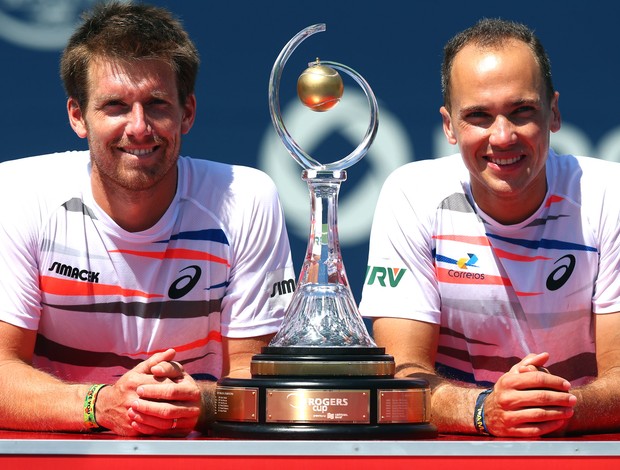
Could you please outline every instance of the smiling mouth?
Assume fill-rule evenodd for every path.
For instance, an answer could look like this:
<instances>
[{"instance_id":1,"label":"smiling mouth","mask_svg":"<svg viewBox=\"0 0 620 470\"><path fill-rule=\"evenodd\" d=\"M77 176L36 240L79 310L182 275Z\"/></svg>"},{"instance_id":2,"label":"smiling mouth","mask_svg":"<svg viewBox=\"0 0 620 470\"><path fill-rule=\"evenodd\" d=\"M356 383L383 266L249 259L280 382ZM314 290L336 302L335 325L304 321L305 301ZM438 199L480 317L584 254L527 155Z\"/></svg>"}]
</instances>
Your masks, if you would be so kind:
<instances>
[{"instance_id":1,"label":"smiling mouth","mask_svg":"<svg viewBox=\"0 0 620 470\"><path fill-rule=\"evenodd\" d=\"M129 154L139 157L147 155L152 153L159 147L157 146L146 149L133 149L121 148L122 151Z\"/></svg>"},{"instance_id":2,"label":"smiling mouth","mask_svg":"<svg viewBox=\"0 0 620 470\"><path fill-rule=\"evenodd\" d=\"M526 157L524 155L520 155L520 156L509 158L502 158L486 157L486 160L490 162L499 166L505 166L510 165L516 163Z\"/></svg>"}]
</instances>

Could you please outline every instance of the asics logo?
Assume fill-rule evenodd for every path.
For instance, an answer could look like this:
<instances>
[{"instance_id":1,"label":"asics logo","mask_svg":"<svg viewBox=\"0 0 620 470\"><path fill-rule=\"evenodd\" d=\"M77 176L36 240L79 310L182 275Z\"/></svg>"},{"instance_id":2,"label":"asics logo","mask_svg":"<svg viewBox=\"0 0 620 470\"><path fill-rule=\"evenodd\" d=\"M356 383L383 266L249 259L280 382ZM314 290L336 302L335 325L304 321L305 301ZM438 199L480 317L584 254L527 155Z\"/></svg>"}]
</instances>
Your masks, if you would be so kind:
<instances>
[{"instance_id":1,"label":"asics logo","mask_svg":"<svg viewBox=\"0 0 620 470\"><path fill-rule=\"evenodd\" d=\"M551 272L547 279L546 284L547 289L554 291L560 289L568 281L574 270L576 263L576 259L574 255L568 254L557 260L554 264L559 264L559 266Z\"/></svg>"},{"instance_id":2,"label":"asics logo","mask_svg":"<svg viewBox=\"0 0 620 470\"><path fill-rule=\"evenodd\" d=\"M179 271L182 272L191 270L189 273L182 276L175 280L170 287L168 293L169 298L177 300L188 294L198 282L201 276L202 272L201 268L196 265L191 265Z\"/></svg>"}]
</instances>

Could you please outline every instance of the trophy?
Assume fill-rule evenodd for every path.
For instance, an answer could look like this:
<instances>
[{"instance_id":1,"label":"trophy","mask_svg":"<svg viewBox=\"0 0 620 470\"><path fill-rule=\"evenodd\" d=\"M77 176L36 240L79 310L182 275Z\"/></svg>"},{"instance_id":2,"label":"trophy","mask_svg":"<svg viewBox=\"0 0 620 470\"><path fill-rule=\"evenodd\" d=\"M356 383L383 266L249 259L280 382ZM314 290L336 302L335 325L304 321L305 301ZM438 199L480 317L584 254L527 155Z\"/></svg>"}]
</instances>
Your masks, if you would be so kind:
<instances>
[{"instance_id":1,"label":"trophy","mask_svg":"<svg viewBox=\"0 0 620 470\"><path fill-rule=\"evenodd\" d=\"M364 90L370 109L370 124L362 141L346 158L324 165L308 155L293 139L285 127L280 111L279 94L280 81L285 64L298 45L309 36L326 29L324 24L317 24L301 31L288 42L279 55L272 69L269 85L269 106L274 127L289 153L303 167L302 178L308 184L311 204L310 236L298 283L280 329L268 346L251 359L251 379L223 378L216 386L216 411L213 432L215 436L237 438L308 439L415 439L436 437L436 429L430 422L430 389L426 380L410 378L394 378L395 360L373 341L359 313L346 276L338 238L337 205L341 183L346 180L346 170L365 156L375 137L378 127L378 105L370 86L357 72L342 64L316 60L299 76L297 90L301 102L314 111L325 112L337 105L343 94L343 82L338 70L347 74Z\"/></svg>"}]
</instances>

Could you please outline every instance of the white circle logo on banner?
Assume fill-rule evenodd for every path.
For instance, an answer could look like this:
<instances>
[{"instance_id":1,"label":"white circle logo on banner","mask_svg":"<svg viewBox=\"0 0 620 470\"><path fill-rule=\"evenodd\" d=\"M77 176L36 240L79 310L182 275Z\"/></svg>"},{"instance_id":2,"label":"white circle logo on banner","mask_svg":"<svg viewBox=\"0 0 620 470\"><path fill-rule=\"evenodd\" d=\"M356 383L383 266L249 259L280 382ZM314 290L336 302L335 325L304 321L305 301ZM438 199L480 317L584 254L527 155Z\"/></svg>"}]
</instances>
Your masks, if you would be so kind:
<instances>
[{"instance_id":1,"label":"white circle logo on banner","mask_svg":"<svg viewBox=\"0 0 620 470\"><path fill-rule=\"evenodd\" d=\"M64 48L78 21L81 13L92 6L98 0L0 0L0 38L22 47L41 50L60 50Z\"/></svg>"},{"instance_id":2,"label":"white circle logo on banner","mask_svg":"<svg viewBox=\"0 0 620 470\"><path fill-rule=\"evenodd\" d=\"M380 108L379 128L377 136L364 159L370 168L352 187L345 181L342 188L347 187L346 198L339 197L338 223L340 240L343 246L356 244L368 239L376 202L384 180L396 168L414 159L408 133L398 118L384 108ZM354 146L359 142L367 126L368 103L362 91L345 91L345 96L338 106L327 113L314 113L301 106L297 100L291 100L283 112L287 127L291 134L310 154L335 132ZM310 224L310 213L308 188L301 178L302 167L288 153L271 125L266 132L258 156L259 167L272 177L278 189L288 225L295 235L305 239L308 235ZM328 155L324 158L330 161L344 156L342 155ZM350 173L362 170L354 165L346 171ZM321 155L314 156L321 162Z\"/></svg>"}]
</instances>

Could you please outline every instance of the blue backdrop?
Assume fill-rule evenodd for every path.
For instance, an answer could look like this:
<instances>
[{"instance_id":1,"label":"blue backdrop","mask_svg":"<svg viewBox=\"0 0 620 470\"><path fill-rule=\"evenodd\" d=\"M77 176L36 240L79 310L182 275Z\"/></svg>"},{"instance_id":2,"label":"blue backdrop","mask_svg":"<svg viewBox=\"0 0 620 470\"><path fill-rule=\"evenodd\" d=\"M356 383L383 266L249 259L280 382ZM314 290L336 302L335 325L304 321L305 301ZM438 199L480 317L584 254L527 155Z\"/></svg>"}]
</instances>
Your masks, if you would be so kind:
<instances>
[{"instance_id":1,"label":"blue backdrop","mask_svg":"<svg viewBox=\"0 0 620 470\"><path fill-rule=\"evenodd\" d=\"M361 74L372 86L380 105L380 124L377 138L367 157L350 169L340 195L339 227L346 270L355 295L358 300L365 273L368 233L380 184L392 169L410 160L431 158L453 152L441 134L439 73L443 43L450 37L482 17L502 17L524 22L536 30L551 56L555 86L559 91L564 128L551 139L556 150L620 161L620 92L617 88L620 4L616 2L490 1L325 1L297 2L293 0L219 2L188 0L150 2L168 7L181 18L201 52L202 66L197 86L198 120L184 142L183 154L258 167L268 172L277 183L285 209L297 272L303 260L309 228L308 192L300 177L301 170L284 149L271 124L268 107L268 81L272 65L283 46L300 30L315 23L326 23L327 31L308 38L295 52L285 67L281 90L282 110L286 127L302 147L321 162L335 161L349 153L360 141L368 124L367 104L359 88L345 76L345 95L340 105L328 113L311 113L298 102L294 87L298 76L315 57L348 65ZM2 60L0 87L3 93L0 127L2 142L0 161L68 149L86 149L86 143L75 136L67 123L64 93L57 73L60 51L79 14L91 1L61 0L35 1L0 0L0 56Z\"/></svg>"}]
</instances>

